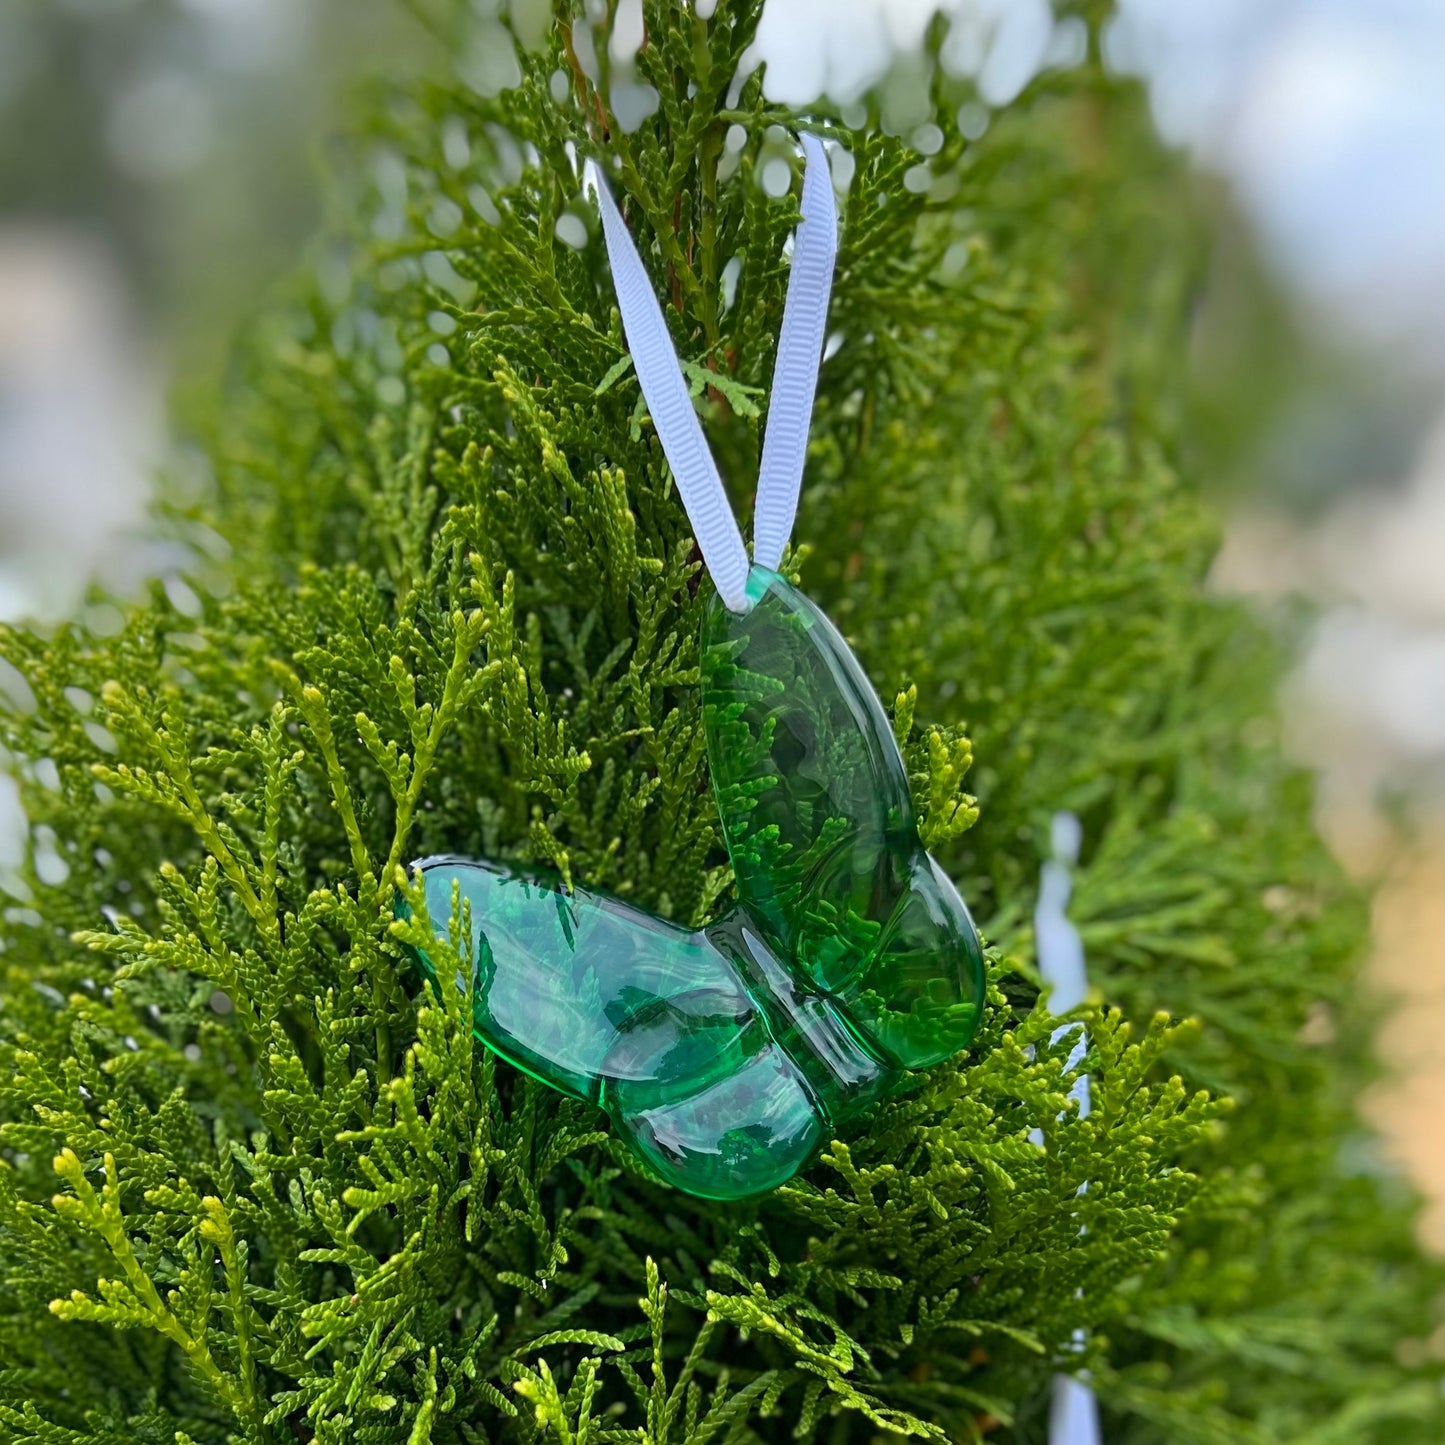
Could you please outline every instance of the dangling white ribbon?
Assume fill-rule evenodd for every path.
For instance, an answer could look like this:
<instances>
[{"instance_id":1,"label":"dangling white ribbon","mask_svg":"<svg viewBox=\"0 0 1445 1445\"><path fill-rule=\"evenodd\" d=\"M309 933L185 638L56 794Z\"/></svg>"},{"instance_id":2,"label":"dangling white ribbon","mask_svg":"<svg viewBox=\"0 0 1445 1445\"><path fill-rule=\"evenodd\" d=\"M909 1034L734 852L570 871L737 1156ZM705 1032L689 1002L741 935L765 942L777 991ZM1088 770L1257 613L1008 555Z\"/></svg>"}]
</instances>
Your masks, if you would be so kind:
<instances>
[{"instance_id":1,"label":"dangling white ribbon","mask_svg":"<svg viewBox=\"0 0 1445 1445\"><path fill-rule=\"evenodd\" d=\"M1051 990L1049 1008L1056 1014L1066 1013L1083 1002L1088 991L1083 941L1066 912L1072 889L1070 866L1076 862L1081 840L1080 821L1072 814L1060 811L1052 820L1051 839L1053 858L1042 866L1039 899L1035 914L1035 931L1040 975ZM1060 1373L1054 1376L1049 1433L1050 1445L1101 1445L1097 1402L1090 1384L1070 1374ZM1071 1093L1077 1101L1080 1120L1090 1113L1089 1079L1086 1074L1078 1077ZM1087 1035L1081 1028L1068 1060L1068 1068L1075 1069L1087 1051ZM1054 1042L1072 1032L1077 1026L1068 1024L1055 1031ZM1086 1340L1082 1329L1075 1332L1074 1346L1081 1351Z\"/></svg>"},{"instance_id":2,"label":"dangling white ribbon","mask_svg":"<svg viewBox=\"0 0 1445 1445\"><path fill-rule=\"evenodd\" d=\"M788 287L769 404L755 508L753 555L756 563L774 571L778 567L794 524L821 361L838 243L837 212L830 174L822 142L806 132L801 138L806 160L802 200L803 220L795 236Z\"/></svg>"},{"instance_id":3,"label":"dangling white ribbon","mask_svg":"<svg viewBox=\"0 0 1445 1445\"><path fill-rule=\"evenodd\" d=\"M646 271L599 167L589 160L586 179L597 192L610 264L627 342L645 399L709 572L725 604L735 613L747 610L748 556L713 458L707 446L672 340ZM837 249L836 207L824 147L816 136L804 135L803 222L796 234L757 491L754 556L759 565L777 569L796 514Z\"/></svg>"}]
</instances>

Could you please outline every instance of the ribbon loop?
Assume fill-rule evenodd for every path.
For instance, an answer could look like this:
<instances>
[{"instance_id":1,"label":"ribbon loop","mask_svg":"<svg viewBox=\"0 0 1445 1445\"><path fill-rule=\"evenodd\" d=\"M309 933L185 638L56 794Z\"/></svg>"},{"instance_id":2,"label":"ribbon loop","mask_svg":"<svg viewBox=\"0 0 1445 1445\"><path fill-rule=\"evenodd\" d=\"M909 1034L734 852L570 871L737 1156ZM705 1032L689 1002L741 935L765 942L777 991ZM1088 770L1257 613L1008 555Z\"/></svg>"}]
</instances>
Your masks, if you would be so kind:
<instances>
[{"instance_id":1,"label":"ribbon loop","mask_svg":"<svg viewBox=\"0 0 1445 1445\"><path fill-rule=\"evenodd\" d=\"M1072 889L1070 869L1077 862L1083 833L1077 816L1061 811L1052 819L1051 836L1053 858L1043 865L1035 925L1039 973L1050 991L1049 1008L1058 1015L1078 1007L1087 997L1086 963L1082 939L1066 912ZM1100 1445L1101 1437L1097 1401L1089 1380L1061 1371L1054 1376L1050 1415L1049 1445ZM1091 1101L1088 1074L1078 1076L1071 1093L1078 1103L1078 1118L1089 1117ZM1087 1035L1080 1028L1066 1067L1075 1069L1087 1053ZM1074 1332L1073 1348L1082 1353L1088 1341L1084 1330ZM1064 1025L1054 1031L1052 1043L1075 1031L1077 1025ZM1043 1144L1042 1132L1035 1130L1035 1142Z\"/></svg>"},{"instance_id":2,"label":"ribbon loop","mask_svg":"<svg viewBox=\"0 0 1445 1445\"><path fill-rule=\"evenodd\" d=\"M597 194L619 308L638 379L710 575L727 608L738 614L747 610L748 555L695 410L666 322L640 257L598 165L589 160L585 175ZM793 525L805 462L809 428L822 354L837 247L837 214L826 155L818 137L804 134L802 143L806 158L802 205L803 221L796 234L757 489L754 559L762 566L776 571Z\"/></svg>"}]
</instances>

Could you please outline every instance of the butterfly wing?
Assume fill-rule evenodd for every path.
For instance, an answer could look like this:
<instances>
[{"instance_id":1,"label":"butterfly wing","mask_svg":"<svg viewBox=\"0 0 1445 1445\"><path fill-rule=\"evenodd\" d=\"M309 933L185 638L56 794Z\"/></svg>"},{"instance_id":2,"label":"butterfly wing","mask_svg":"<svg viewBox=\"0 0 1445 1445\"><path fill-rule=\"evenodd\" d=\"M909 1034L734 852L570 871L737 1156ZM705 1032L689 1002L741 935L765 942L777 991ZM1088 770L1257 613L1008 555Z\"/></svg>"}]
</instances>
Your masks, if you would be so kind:
<instances>
[{"instance_id":1,"label":"butterfly wing","mask_svg":"<svg viewBox=\"0 0 1445 1445\"><path fill-rule=\"evenodd\" d=\"M749 580L750 611L734 614L715 596L702 626L702 680L709 761L740 901L784 959L791 959L808 983L839 1000L860 1032L889 1061L910 1069L940 1062L968 1043L980 1017L984 973L981 947L965 904L920 843L904 762L881 704L851 650L820 609L777 574L754 566Z\"/></svg>"},{"instance_id":2,"label":"butterfly wing","mask_svg":"<svg viewBox=\"0 0 1445 1445\"><path fill-rule=\"evenodd\" d=\"M535 1077L574 1096L596 1101L604 1078L659 1082L716 1069L754 1021L753 1004L735 974L703 938L611 897L582 890L569 891L545 875L462 859L442 858L421 862L428 916L439 939L446 937L455 909L470 923L470 959L475 978L474 1021L478 1034L492 1048ZM435 977L431 957L422 956L423 967Z\"/></svg>"},{"instance_id":3,"label":"butterfly wing","mask_svg":"<svg viewBox=\"0 0 1445 1445\"><path fill-rule=\"evenodd\" d=\"M790 1178L815 1150L822 1136L820 1112L799 1068L776 1042L732 962L704 933L692 933L613 897L582 889L569 890L543 875L455 857L419 862L429 923L438 939L447 939L454 916L463 922L474 978L473 1023L478 1037L501 1056L544 1083L605 1108L629 1142L669 1183L705 1197L732 1198L763 1192ZM424 972L437 985L439 951L413 950Z\"/></svg>"}]
</instances>

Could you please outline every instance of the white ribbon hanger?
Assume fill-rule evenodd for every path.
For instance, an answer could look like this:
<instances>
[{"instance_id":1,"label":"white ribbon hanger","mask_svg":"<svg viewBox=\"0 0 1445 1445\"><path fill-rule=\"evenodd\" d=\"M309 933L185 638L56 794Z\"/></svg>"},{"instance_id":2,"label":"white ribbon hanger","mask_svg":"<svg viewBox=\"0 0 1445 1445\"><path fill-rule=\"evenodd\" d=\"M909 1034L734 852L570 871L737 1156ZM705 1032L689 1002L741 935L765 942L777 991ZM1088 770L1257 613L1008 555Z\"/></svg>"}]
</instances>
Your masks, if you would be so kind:
<instances>
[{"instance_id":1,"label":"white ribbon hanger","mask_svg":"<svg viewBox=\"0 0 1445 1445\"><path fill-rule=\"evenodd\" d=\"M1082 829L1075 815L1060 811L1052 820L1051 839L1053 858L1042 866L1039 899L1035 914L1035 933L1040 974L1051 990L1049 1007L1057 1016L1078 1006L1087 996L1086 967L1082 939L1066 912L1072 889L1070 868L1078 859ZM1062 1371L1054 1376L1049 1433L1050 1445L1100 1445L1101 1438L1096 1397L1089 1383ZM1077 1102L1080 1120L1090 1113L1089 1077L1080 1074L1071 1092ZM1067 1065L1075 1069L1087 1051L1087 1034L1080 1028ZM1054 1042L1076 1030L1077 1025L1064 1025L1053 1033ZM1074 1333L1074 1347L1082 1352L1086 1340L1082 1328Z\"/></svg>"},{"instance_id":2,"label":"white ribbon hanger","mask_svg":"<svg viewBox=\"0 0 1445 1445\"><path fill-rule=\"evenodd\" d=\"M749 559L715 463L706 442L661 309L644 266L599 167L589 159L585 177L598 196L605 239L627 342L640 384L708 571L725 604L734 612L746 612ZM796 233L757 488L754 561L776 570L792 529L806 456L807 440L823 346L837 247L837 212L825 151L818 137L805 133L801 138L806 160L802 205L803 221Z\"/></svg>"}]
</instances>

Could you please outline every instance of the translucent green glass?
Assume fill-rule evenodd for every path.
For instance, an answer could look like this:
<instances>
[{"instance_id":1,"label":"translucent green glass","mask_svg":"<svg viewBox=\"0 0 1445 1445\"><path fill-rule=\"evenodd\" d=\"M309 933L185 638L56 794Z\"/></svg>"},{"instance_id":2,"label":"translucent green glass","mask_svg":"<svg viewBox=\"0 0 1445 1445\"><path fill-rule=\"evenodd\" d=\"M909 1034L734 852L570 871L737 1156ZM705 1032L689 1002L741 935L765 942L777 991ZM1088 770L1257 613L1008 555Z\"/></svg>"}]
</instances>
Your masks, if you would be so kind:
<instances>
[{"instance_id":1,"label":"translucent green glass","mask_svg":"<svg viewBox=\"0 0 1445 1445\"><path fill-rule=\"evenodd\" d=\"M475 982L474 1024L480 1040L533 1077L605 1109L618 1131L663 1180L702 1198L740 1198L774 1189L803 1167L829 1133L916 1069L940 1062L966 1045L977 1026L983 995L983 955L967 909L919 841L904 766L883 710L847 645L814 605L774 573L752 569L749 613L736 616L715 599L703 624L702 677L710 768L737 882L738 906L719 920L693 933L615 898L489 863L441 857L420 862L430 923L443 938L457 908L469 923ZM437 983L433 961L418 953L423 971Z\"/></svg>"},{"instance_id":2,"label":"translucent green glass","mask_svg":"<svg viewBox=\"0 0 1445 1445\"><path fill-rule=\"evenodd\" d=\"M976 931L961 897L920 843L905 765L882 706L848 645L818 607L778 575L755 566L749 576L750 611L735 615L714 596L703 623L702 685L709 764L739 898L769 943L813 987L837 1000L859 1033L883 1060L906 1070L939 1063L966 1045L978 1025L985 967Z\"/></svg>"},{"instance_id":3,"label":"translucent green glass","mask_svg":"<svg viewBox=\"0 0 1445 1445\"><path fill-rule=\"evenodd\" d=\"M740 909L697 933L670 924L616 898L491 865L452 858L422 862L428 914L439 933L453 915L454 895L470 920L475 972L474 1024L479 1037L504 1058L545 1083L601 1106L630 1145L670 1184L706 1198L735 1198L767 1191L790 1178L816 1150L827 1129L874 1099L888 1072L856 1037L834 1002L801 988L751 928Z\"/></svg>"}]
</instances>

